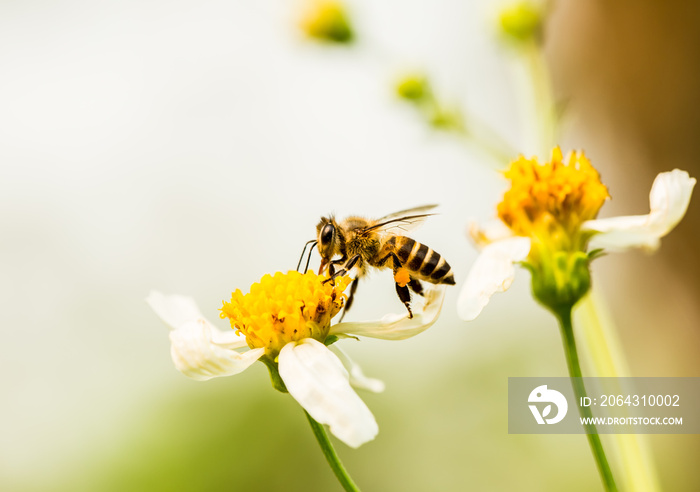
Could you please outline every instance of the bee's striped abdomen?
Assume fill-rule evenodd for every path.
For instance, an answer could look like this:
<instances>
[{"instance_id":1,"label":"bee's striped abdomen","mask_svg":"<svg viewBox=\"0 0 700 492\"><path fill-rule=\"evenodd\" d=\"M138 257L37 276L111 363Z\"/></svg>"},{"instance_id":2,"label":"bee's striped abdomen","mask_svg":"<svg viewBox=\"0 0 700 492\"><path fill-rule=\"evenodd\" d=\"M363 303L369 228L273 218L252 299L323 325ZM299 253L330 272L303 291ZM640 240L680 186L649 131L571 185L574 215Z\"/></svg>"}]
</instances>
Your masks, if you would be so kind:
<instances>
[{"instance_id":1,"label":"bee's striped abdomen","mask_svg":"<svg viewBox=\"0 0 700 492\"><path fill-rule=\"evenodd\" d=\"M420 269L419 273L424 276L430 276L435 270L441 259L441 256L435 251L431 250L429 255L427 259L423 263Z\"/></svg>"},{"instance_id":2,"label":"bee's striped abdomen","mask_svg":"<svg viewBox=\"0 0 700 492\"><path fill-rule=\"evenodd\" d=\"M418 278L436 284L455 284L454 275L450 266L441 255L427 246L405 236L396 236L389 239L387 244L394 247L395 252L404 267L406 268Z\"/></svg>"},{"instance_id":3,"label":"bee's striped abdomen","mask_svg":"<svg viewBox=\"0 0 700 492\"><path fill-rule=\"evenodd\" d=\"M414 246L414 250L408 261L405 265L410 271L418 272L421 268L427 256L432 251L426 245L419 243L415 243L418 247L417 250Z\"/></svg>"}]
</instances>

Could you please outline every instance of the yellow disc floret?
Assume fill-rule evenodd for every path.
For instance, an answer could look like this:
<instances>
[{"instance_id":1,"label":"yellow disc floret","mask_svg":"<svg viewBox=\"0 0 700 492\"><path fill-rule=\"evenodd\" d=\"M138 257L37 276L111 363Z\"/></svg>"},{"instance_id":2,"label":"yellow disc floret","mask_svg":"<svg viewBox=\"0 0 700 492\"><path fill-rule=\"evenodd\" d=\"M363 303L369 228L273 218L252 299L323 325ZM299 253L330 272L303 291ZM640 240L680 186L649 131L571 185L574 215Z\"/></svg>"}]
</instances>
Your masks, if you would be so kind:
<instances>
[{"instance_id":1,"label":"yellow disc floret","mask_svg":"<svg viewBox=\"0 0 700 492\"><path fill-rule=\"evenodd\" d=\"M589 265L591 258L587 250L592 233L583 231L581 227L584 222L595 218L604 202L609 197L607 188L601 183L600 176L582 152L570 152L565 160L559 147L554 147L550 161L540 164L536 158L528 159L523 156L512 162L511 166L504 174L511 182L511 188L507 191L498 207L498 216L511 230L514 234L530 238L530 251L524 265L531 271L534 297L541 303L556 312L571 308L589 289L591 283Z\"/></svg>"},{"instance_id":2,"label":"yellow disc floret","mask_svg":"<svg viewBox=\"0 0 700 492\"><path fill-rule=\"evenodd\" d=\"M316 275L311 270L304 274L294 271L286 273L276 272L274 276L266 275L259 282L252 285L249 293L244 295L239 289L233 292L230 302L224 302L220 314L221 318L228 318L232 327L239 333L244 335L250 348L265 348L267 355L274 359L282 348L288 343L306 338L312 338L323 342L328 334L331 318L337 314L343 306L347 297L343 292L352 279L348 277L339 277L329 282L323 282L329 277Z\"/></svg>"},{"instance_id":3,"label":"yellow disc floret","mask_svg":"<svg viewBox=\"0 0 700 492\"><path fill-rule=\"evenodd\" d=\"M551 162L540 164L536 158L528 159L522 156L511 163L511 167L504 174L511 182L511 188L505 194L503 200L498 206L498 216L516 235L533 236L555 226L561 227L569 235L577 233L584 221L595 218L600 208L609 196L607 188L601 183L599 174L592 166L583 152L571 152L564 161L560 148L556 146L552 152Z\"/></svg>"}]
</instances>

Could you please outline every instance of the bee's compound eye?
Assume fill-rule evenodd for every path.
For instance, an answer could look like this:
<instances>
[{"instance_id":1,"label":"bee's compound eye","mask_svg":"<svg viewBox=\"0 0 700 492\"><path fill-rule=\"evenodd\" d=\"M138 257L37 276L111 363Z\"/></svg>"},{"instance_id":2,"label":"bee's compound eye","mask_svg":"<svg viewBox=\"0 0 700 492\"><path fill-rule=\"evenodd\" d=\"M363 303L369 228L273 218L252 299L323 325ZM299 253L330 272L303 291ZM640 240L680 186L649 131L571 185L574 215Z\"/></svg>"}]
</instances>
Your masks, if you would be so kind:
<instances>
[{"instance_id":1,"label":"bee's compound eye","mask_svg":"<svg viewBox=\"0 0 700 492\"><path fill-rule=\"evenodd\" d=\"M321 244L326 245L330 244L332 241L335 229L333 225L329 223L324 226L321 231L320 240Z\"/></svg>"}]
</instances>

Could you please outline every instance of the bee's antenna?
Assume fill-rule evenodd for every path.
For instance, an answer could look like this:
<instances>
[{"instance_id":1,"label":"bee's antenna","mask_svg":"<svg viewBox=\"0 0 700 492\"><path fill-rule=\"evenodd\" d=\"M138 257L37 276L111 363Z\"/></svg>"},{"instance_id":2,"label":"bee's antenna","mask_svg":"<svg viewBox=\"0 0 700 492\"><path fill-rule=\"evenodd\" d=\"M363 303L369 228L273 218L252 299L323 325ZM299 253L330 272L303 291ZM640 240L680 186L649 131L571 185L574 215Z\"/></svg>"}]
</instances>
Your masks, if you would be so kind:
<instances>
[{"instance_id":1,"label":"bee's antenna","mask_svg":"<svg viewBox=\"0 0 700 492\"><path fill-rule=\"evenodd\" d=\"M317 244L317 241L315 241L312 245L310 249L309 248L309 253L306 266L305 268L305 272L308 271L309 264L310 262L311 254L314 248Z\"/></svg>"},{"instance_id":2,"label":"bee's antenna","mask_svg":"<svg viewBox=\"0 0 700 492\"><path fill-rule=\"evenodd\" d=\"M313 248L317 242L317 241L318 240L315 239L308 241L305 245L298 263L296 270L298 271L304 256L307 248L309 244L314 243L312 247L313 250ZM309 256L309 262L307 262L307 267L308 269L308 264L310 261L310 254L311 250L310 249Z\"/></svg>"}]
</instances>

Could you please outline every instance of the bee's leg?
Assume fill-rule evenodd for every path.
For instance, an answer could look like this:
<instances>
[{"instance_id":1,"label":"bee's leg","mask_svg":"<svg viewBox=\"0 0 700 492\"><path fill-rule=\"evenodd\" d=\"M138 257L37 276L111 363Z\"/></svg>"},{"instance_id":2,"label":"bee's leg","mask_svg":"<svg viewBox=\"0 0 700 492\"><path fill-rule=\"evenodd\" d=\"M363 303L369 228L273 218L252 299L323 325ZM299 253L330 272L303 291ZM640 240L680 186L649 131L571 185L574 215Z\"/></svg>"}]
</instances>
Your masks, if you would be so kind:
<instances>
[{"instance_id":1,"label":"bee's leg","mask_svg":"<svg viewBox=\"0 0 700 492\"><path fill-rule=\"evenodd\" d=\"M357 288L359 278L355 278L351 285L350 292L347 299L345 303L343 312L338 322L342 322L345 315L352 305Z\"/></svg>"},{"instance_id":2,"label":"bee's leg","mask_svg":"<svg viewBox=\"0 0 700 492\"><path fill-rule=\"evenodd\" d=\"M408 287L414 292L419 295L424 296L423 286L419 280L415 278L411 278L411 279L408 284Z\"/></svg>"},{"instance_id":3,"label":"bee's leg","mask_svg":"<svg viewBox=\"0 0 700 492\"><path fill-rule=\"evenodd\" d=\"M412 311L410 305L410 291L406 285L400 287L399 283L395 283L396 291L398 295L400 300L403 302L407 309L409 314L409 319L413 317Z\"/></svg>"},{"instance_id":4,"label":"bee's leg","mask_svg":"<svg viewBox=\"0 0 700 492\"><path fill-rule=\"evenodd\" d=\"M396 255L391 251L384 256L377 260L373 265L378 268L383 267L390 258L392 258L394 270L401 266L400 261Z\"/></svg>"},{"instance_id":5,"label":"bee's leg","mask_svg":"<svg viewBox=\"0 0 700 492\"><path fill-rule=\"evenodd\" d=\"M410 303L411 297L407 284L412 286L413 278L406 283L400 283L397 280L397 274L403 267L399 258L394 252L390 252L376 263L376 266L380 267L384 265L390 257L392 260L393 268L396 290L400 300L403 302L407 309L409 314L409 318L413 317L412 311L410 307ZM408 276L406 269L404 269L403 274ZM422 292L422 286L418 283L420 289ZM420 294L417 290L416 292Z\"/></svg>"},{"instance_id":6,"label":"bee's leg","mask_svg":"<svg viewBox=\"0 0 700 492\"><path fill-rule=\"evenodd\" d=\"M335 266L334 262L329 262L327 267L329 278L325 281L322 283L324 283L327 281L330 281L332 285L335 285L334 281L335 275Z\"/></svg>"},{"instance_id":7,"label":"bee's leg","mask_svg":"<svg viewBox=\"0 0 700 492\"><path fill-rule=\"evenodd\" d=\"M328 262L326 269L327 269L329 277L324 283L330 281L334 286L334 280L337 275L335 270L335 266L341 264L345 261L342 257L341 259L335 260Z\"/></svg>"},{"instance_id":8,"label":"bee's leg","mask_svg":"<svg viewBox=\"0 0 700 492\"><path fill-rule=\"evenodd\" d=\"M345 275L351 270L360 259L360 255L358 254L353 257L346 263L345 267L340 270L336 272L330 273L330 267L332 263L329 263L329 271L330 277L322 282L325 283L334 280L336 277Z\"/></svg>"}]
</instances>

